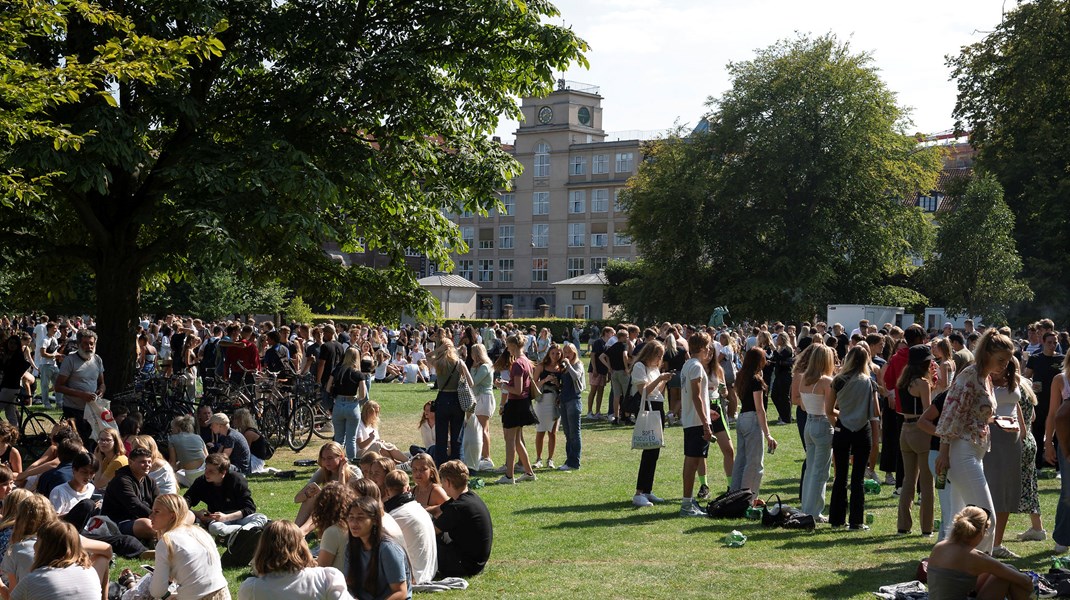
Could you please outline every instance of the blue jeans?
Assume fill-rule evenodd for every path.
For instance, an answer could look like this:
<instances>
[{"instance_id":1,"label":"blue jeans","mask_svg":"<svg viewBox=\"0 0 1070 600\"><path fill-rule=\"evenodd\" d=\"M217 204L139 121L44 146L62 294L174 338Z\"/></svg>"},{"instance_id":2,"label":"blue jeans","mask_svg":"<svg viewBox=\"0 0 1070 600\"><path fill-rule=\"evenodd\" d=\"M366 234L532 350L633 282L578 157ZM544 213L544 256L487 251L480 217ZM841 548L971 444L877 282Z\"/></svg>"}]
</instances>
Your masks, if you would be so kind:
<instances>
[{"instance_id":1,"label":"blue jeans","mask_svg":"<svg viewBox=\"0 0 1070 600\"><path fill-rule=\"evenodd\" d=\"M357 457L357 446L356 433L360 420L360 403L354 400L336 398L334 404L334 409L332 413L332 422L334 434L334 441L340 444L344 447L347 458L351 460Z\"/></svg>"},{"instance_id":2,"label":"blue jeans","mask_svg":"<svg viewBox=\"0 0 1070 600\"><path fill-rule=\"evenodd\" d=\"M801 500L801 510L805 513L815 517L820 516L825 507L825 498L826 488L831 462L833 430L826 416L808 414L805 431L806 461L808 468L803 478L803 486Z\"/></svg>"},{"instance_id":3,"label":"blue jeans","mask_svg":"<svg viewBox=\"0 0 1070 600\"><path fill-rule=\"evenodd\" d=\"M437 397L435 405L435 421L436 443L434 447L434 456L437 467L449 460L459 459L461 444L461 432L464 422L464 413L461 409L456 391L450 392L440 391Z\"/></svg>"},{"instance_id":4,"label":"blue jeans","mask_svg":"<svg viewBox=\"0 0 1070 600\"><path fill-rule=\"evenodd\" d=\"M53 399L50 390L50 388L54 383L58 376L59 370L58 366L45 364L40 367L40 392L43 406L47 409L52 408Z\"/></svg>"},{"instance_id":5,"label":"blue jeans","mask_svg":"<svg viewBox=\"0 0 1070 600\"><path fill-rule=\"evenodd\" d=\"M565 436L565 442L566 460L564 464L574 469L580 469L580 457L582 448L581 431L581 422L582 402L578 396L575 400L562 400L560 404L561 423Z\"/></svg>"},{"instance_id":6,"label":"blue jeans","mask_svg":"<svg viewBox=\"0 0 1070 600\"><path fill-rule=\"evenodd\" d=\"M730 490L750 489L754 497L758 496L760 487L764 473L764 465L765 439L759 424L756 411L739 413L736 423L737 438L736 451L732 475Z\"/></svg>"},{"instance_id":7,"label":"blue jeans","mask_svg":"<svg viewBox=\"0 0 1070 600\"><path fill-rule=\"evenodd\" d=\"M1070 546L1070 462L1063 455L1062 450L1057 440L1056 445L1056 452L1058 459L1059 469L1062 474L1060 496L1056 509L1055 522L1052 537L1055 543L1066 546Z\"/></svg>"}]
</instances>

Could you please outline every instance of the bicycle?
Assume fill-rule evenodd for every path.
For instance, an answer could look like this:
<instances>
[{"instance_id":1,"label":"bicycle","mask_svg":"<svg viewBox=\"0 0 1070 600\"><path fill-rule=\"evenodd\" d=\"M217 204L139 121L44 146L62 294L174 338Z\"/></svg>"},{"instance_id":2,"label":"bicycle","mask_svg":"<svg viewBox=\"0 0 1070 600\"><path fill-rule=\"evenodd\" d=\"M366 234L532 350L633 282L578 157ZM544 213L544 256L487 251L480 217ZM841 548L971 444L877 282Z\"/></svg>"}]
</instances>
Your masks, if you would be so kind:
<instances>
[{"instance_id":1,"label":"bicycle","mask_svg":"<svg viewBox=\"0 0 1070 600\"><path fill-rule=\"evenodd\" d=\"M51 444L50 434L56 423L55 419L46 413L34 411L30 408L31 397L26 393L20 391L15 402L3 401L0 404L15 404L19 410L19 438L22 451L24 464L29 464L36 460L46 452Z\"/></svg>"}]
</instances>

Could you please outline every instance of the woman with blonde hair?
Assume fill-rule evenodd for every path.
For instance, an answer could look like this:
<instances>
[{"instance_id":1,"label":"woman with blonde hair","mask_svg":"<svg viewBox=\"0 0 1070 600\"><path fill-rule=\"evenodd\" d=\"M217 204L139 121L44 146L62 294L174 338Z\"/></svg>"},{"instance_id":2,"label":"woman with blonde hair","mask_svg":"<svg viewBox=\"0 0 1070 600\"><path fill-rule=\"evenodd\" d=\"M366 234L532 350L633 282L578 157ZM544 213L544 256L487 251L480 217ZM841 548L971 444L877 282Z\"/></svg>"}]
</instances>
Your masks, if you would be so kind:
<instances>
[{"instance_id":1,"label":"woman with blonde hair","mask_svg":"<svg viewBox=\"0 0 1070 600\"><path fill-rule=\"evenodd\" d=\"M462 377L471 389L474 383L465 363L459 357L451 340L444 338L434 351L434 362L437 375L438 392L435 403L436 427L435 460L437 465L459 457L461 442L460 437L465 415L460 406L457 390Z\"/></svg>"},{"instance_id":2,"label":"woman with blonde hair","mask_svg":"<svg viewBox=\"0 0 1070 600\"><path fill-rule=\"evenodd\" d=\"M177 592L171 595L176 600L230 600L227 582L222 571L219 552L210 535L198 526L192 524L193 517L185 500L176 494L165 494L157 497L153 505L150 520L158 539L155 549L155 567L149 589L153 597L160 598L167 594L171 581L178 584Z\"/></svg>"},{"instance_id":3,"label":"woman with blonde hair","mask_svg":"<svg viewBox=\"0 0 1070 600\"><path fill-rule=\"evenodd\" d=\"M315 498L323 486L332 481L338 481L345 485L352 479L359 479L364 476L359 467L348 463L345 452L339 443L333 441L324 443L320 448L317 460L319 467L313 474L306 486L295 495L294 502L301 504L294 522L303 529L306 534L312 530L313 525L309 517L315 505Z\"/></svg>"},{"instance_id":4,"label":"woman with blonde hair","mask_svg":"<svg viewBox=\"0 0 1070 600\"><path fill-rule=\"evenodd\" d=\"M0 569L11 587L15 587L18 581L30 573L35 554L34 550L38 532L45 524L57 520L55 511L49 500L40 494L34 494L17 505L13 518L14 523L9 545L0 564Z\"/></svg>"},{"instance_id":5,"label":"woman with blonde hair","mask_svg":"<svg viewBox=\"0 0 1070 600\"><path fill-rule=\"evenodd\" d=\"M472 393L476 402L474 412L481 427L482 437L481 459L479 464L480 470L490 470L494 468L494 464L491 458L490 425L490 417L495 413L496 405L493 385L494 381L494 375L492 365L485 345L481 343L472 345L471 350L471 357L472 367L471 374L473 382Z\"/></svg>"},{"instance_id":6,"label":"woman with blonde hair","mask_svg":"<svg viewBox=\"0 0 1070 600\"><path fill-rule=\"evenodd\" d=\"M582 406L582 392L585 387L584 363L579 359L577 347L570 342L565 342L562 348L562 364L564 371L562 376L558 402L565 436L565 450L566 458L565 463L557 470L566 471L578 470L580 466L580 459L582 448L581 430Z\"/></svg>"},{"instance_id":7,"label":"woman with blonde hair","mask_svg":"<svg viewBox=\"0 0 1070 600\"><path fill-rule=\"evenodd\" d=\"M990 328L978 340L975 347L975 362L964 369L956 378L948 392L945 406L936 430L941 439L940 451L936 461L937 473L946 473L949 480L954 482L952 493L952 511L968 503L984 507L989 513L993 513L993 501L984 472L982 459L991 446L989 423L993 421L996 411L996 403L991 378L993 374L1005 371L1015 349L1013 342L1007 337ZM993 549L994 531L989 531L981 544L982 550L991 553Z\"/></svg>"},{"instance_id":8,"label":"woman with blonde hair","mask_svg":"<svg viewBox=\"0 0 1070 600\"><path fill-rule=\"evenodd\" d=\"M274 598L320 600L351 600L344 575L336 567L318 565L310 552L299 527L286 519L269 523L265 528L254 553L252 565L255 576L244 580L238 592L238 600L256 600L264 598Z\"/></svg>"},{"instance_id":9,"label":"woman with blonde hair","mask_svg":"<svg viewBox=\"0 0 1070 600\"><path fill-rule=\"evenodd\" d=\"M991 513L982 507L968 505L955 515L948 538L939 542L934 546L928 559L928 585L929 597L933 600L955 600L970 597L982 598L1024 600L1033 596L1033 581L1031 577L1011 565L1007 565L977 549L985 540L992 525Z\"/></svg>"},{"instance_id":10,"label":"woman with blonde hair","mask_svg":"<svg viewBox=\"0 0 1070 600\"><path fill-rule=\"evenodd\" d=\"M0 558L5 555L13 534L17 511L19 506L28 499L34 496L34 492L21 488L15 488L9 492L3 502L2 509L3 518L0 522Z\"/></svg>"},{"instance_id":11,"label":"woman with blonde hair","mask_svg":"<svg viewBox=\"0 0 1070 600\"><path fill-rule=\"evenodd\" d=\"M665 422L665 386L673 375L671 372L661 373L660 368L665 352L661 342L651 341L644 344L636 356L631 370L631 389L641 393L641 407L646 406L652 411L658 414L663 427ZM636 485L636 490L632 500L635 507L648 507L665 501L652 493L657 463L660 456L660 448L642 450Z\"/></svg>"},{"instance_id":12,"label":"woman with blonde hair","mask_svg":"<svg viewBox=\"0 0 1070 600\"><path fill-rule=\"evenodd\" d=\"M368 384L369 375L361 371L358 365L359 359L359 350L351 346L345 352L339 366L331 373L325 388L334 398L334 408L332 412L332 421L335 441L343 445L347 458L351 460L358 458L357 443L357 431L361 423L360 408L367 400L369 391Z\"/></svg>"},{"instance_id":13,"label":"woman with blonde hair","mask_svg":"<svg viewBox=\"0 0 1070 600\"><path fill-rule=\"evenodd\" d=\"M819 522L824 522L825 495L832 455L833 429L825 410L826 395L830 393L835 367L835 351L828 346L819 345L812 351L801 379L798 391L801 404L806 413L806 423L804 431L805 459L806 469L803 476L800 508L805 513L811 515Z\"/></svg>"},{"instance_id":14,"label":"woman with blonde hair","mask_svg":"<svg viewBox=\"0 0 1070 600\"><path fill-rule=\"evenodd\" d=\"M169 458L179 484L187 487L192 485L193 481L204 473L204 461L208 454L204 439L194 432L194 419L192 415L179 415L172 420L171 427L172 432L168 439Z\"/></svg>"},{"instance_id":15,"label":"woman with blonde hair","mask_svg":"<svg viewBox=\"0 0 1070 600\"><path fill-rule=\"evenodd\" d=\"M379 404L369 399L361 410L361 421L357 431L358 457L368 452L377 452L384 455L389 456L398 462L406 462L409 458L392 443L382 440L379 435L380 417L381 410Z\"/></svg>"},{"instance_id":16,"label":"woman with blonde hair","mask_svg":"<svg viewBox=\"0 0 1070 600\"><path fill-rule=\"evenodd\" d=\"M256 420L249 408L242 408L235 411L232 416L231 427L242 434L245 438L250 448L250 461L251 473L262 473L268 471L265 460L271 456L273 452L267 439L258 429Z\"/></svg>"},{"instance_id":17,"label":"woman with blonde hair","mask_svg":"<svg viewBox=\"0 0 1070 600\"><path fill-rule=\"evenodd\" d=\"M63 521L54 520L41 526L38 532L38 539L29 572L21 580L12 583L9 596L6 587L0 587L5 596L13 600L36 600L44 598L108 598L98 573L94 571L92 560L82 546L82 540L73 526Z\"/></svg>"},{"instance_id":18,"label":"woman with blonde hair","mask_svg":"<svg viewBox=\"0 0 1070 600\"><path fill-rule=\"evenodd\" d=\"M153 438L147 435L137 435L132 438L132 448L144 448L150 451L153 461L148 476L156 483L159 494L178 493L179 489L176 474L171 465L163 456Z\"/></svg>"},{"instance_id":19,"label":"woman with blonde hair","mask_svg":"<svg viewBox=\"0 0 1070 600\"><path fill-rule=\"evenodd\" d=\"M953 360L953 352L949 340L945 337L934 341L932 344L932 352L934 356L937 369L935 384L932 390L932 396L935 396L941 392L949 388L955 376L955 364Z\"/></svg>"}]
</instances>

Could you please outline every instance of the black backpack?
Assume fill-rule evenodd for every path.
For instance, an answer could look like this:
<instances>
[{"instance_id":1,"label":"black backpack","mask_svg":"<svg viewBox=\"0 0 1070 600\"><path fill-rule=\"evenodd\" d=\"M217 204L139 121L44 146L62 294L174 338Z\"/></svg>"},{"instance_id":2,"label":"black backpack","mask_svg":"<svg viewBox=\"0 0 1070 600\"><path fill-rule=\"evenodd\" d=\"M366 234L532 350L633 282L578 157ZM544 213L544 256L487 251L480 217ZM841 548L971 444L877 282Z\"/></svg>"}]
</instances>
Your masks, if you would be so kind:
<instances>
[{"instance_id":1,"label":"black backpack","mask_svg":"<svg viewBox=\"0 0 1070 600\"><path fill-rule=\"evenodd\" d=\"M229 536L226 544L227 548L226 552L222 554L221 561L222 566L228 568L244 568L250 565L257 546L264 529L261 525L236 531Z\"/></svg>"},{"instance_id":2,"label":"black backpack","mask_svg":"<svg viewBox=\"0 0 1070 600\"><path fill-rule=\"evenodd\" d=\"M747 509L752 505L753 493L747 488L727 491L708 503L706 510L709 518L730 519L736 519L745 517Z\"/></svg>"},{"instance_id":3,"label":"black backpack","mask_svg":"<svg viewBox=\"0 0 1070 600\"><path fill-rule=\"evenodd\" d=\"M200 372L206 375L211 372L214 372L217 364L217 353L219 340L210 340L204 345L202 359L200 363Z\"/></svg>"},{"instance_id":4,"label":"black backpack","mask_svg":"<svg viewBox=\"0 0 1070 600\"><path fill-rule=\"evenodd\" d=\"M261 436L250 445L250 453L260 459L266 461L272 458L275 449L266 435L255 429L252 430Z\"/></svg>"}]
</instances>

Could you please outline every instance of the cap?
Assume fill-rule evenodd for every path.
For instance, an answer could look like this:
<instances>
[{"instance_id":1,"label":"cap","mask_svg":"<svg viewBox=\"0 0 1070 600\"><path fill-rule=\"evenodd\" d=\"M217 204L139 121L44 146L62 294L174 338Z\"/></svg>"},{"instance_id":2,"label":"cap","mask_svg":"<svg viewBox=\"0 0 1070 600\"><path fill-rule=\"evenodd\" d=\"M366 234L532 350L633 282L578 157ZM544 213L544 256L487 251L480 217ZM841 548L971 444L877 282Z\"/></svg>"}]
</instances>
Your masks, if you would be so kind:
<instances>
[{"instance_id":1,"label":"cap","mask_svg":"<svg viewBox=\"0 0 1070 600\"><path fill-rule=\"evenodd\" d=\"M909 352L909 365L914 366L919 366L923 365L934 358L928 345L924 344L921 344L910 347Z\"/></svg>"}]
</instances>

